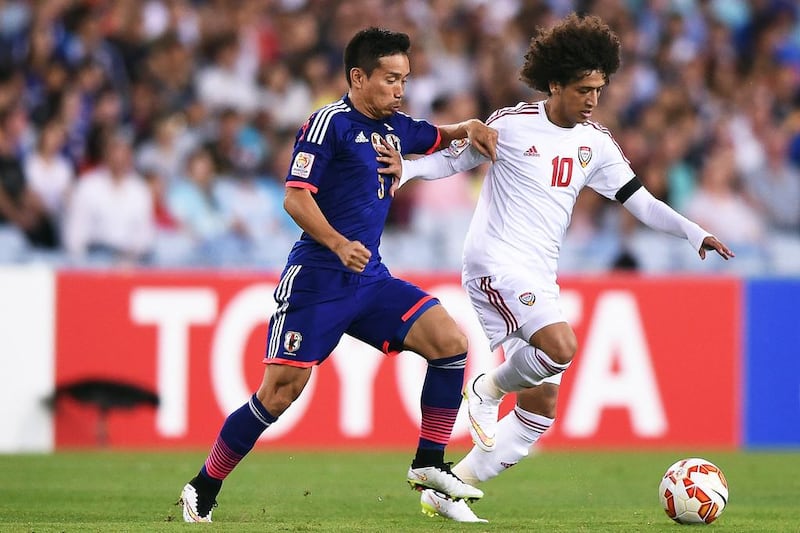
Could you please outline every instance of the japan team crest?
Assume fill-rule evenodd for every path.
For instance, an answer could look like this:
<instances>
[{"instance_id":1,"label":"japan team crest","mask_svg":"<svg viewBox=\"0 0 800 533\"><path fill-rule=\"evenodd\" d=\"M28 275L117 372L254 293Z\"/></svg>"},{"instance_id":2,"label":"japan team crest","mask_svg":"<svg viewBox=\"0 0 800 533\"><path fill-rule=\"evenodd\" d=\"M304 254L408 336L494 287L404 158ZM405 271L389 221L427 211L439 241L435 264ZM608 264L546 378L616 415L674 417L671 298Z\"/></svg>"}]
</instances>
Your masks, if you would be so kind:
<instances>
[{"instance_id":1,"label":"japan team crest","mask_svg":"<svg viewBox=\"0 0 800 533\"><path fill-rule=\"evenodd\" d=\"M531 292L524 292L519 297L519 301L523 304L529 306L533 306L536 299L535 295Z\"/></svg>"},{"instance_id":2,"label":"japan team crest","mask_svg":"<svg viewBox=\"0 0 800 533\"><path fill-rule=\"evenodd\" d=\"M386 135L385 139L388 144L398 152L402 152L400 140L398 136L391 133ZM377 153L379 148L382 145L381 141L382 137L378 132L373 132L370 137L371 144Z\"/></svg>"},{"instance_id":3,"label":"japan team crest","mask_svg":"<svg viewBox=\"0 0 800 533\"><path fill-rule=\"evenodd\" d=\"M284 341L284 347L287 353L292 354L298 350L302 341L302 335L298 332L293 331L289 331L285 334Z\"/></svg>"},{"instance_id":4,"label":"japan team crest","mask_svg":"<svg viewBox=\"0 0 800 533\"><path fill-rule=\"evenodd\" d=\"M592 157L592 151L590 147L586 146L580 146L578 152L578 159L583 169L587 166L590 161Z\"/></svg>"}]
</instances>

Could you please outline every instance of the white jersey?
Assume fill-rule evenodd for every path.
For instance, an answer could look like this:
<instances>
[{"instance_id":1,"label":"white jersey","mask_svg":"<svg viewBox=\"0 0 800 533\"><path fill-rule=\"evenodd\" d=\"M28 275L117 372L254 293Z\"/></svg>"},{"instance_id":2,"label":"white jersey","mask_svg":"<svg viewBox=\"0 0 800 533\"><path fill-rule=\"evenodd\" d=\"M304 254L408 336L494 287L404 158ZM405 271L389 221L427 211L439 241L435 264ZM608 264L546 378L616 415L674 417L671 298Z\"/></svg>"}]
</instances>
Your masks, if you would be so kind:
<instances>
[{"instance_id":1,"label":"white jersey","mask_svg":"<svg viewBox=\"0 0 800 533\"><path fill-rule=\"evenodd\" d=\"M593 122L580 123L571 128L560 127L549 121L543 101L496 110L487 120L487 124L498 130L497 160L488 171L465 242L462 281L511 271L535 274L538 290L557 295L556 274L559 252L579 192L586 185L608 198L614 198L618 191L634 178L634 173L621 150L607 129ZM473 151L466 158L474 157L477 152L471 146L468 151Z\"/></svg>"}]
</instances>

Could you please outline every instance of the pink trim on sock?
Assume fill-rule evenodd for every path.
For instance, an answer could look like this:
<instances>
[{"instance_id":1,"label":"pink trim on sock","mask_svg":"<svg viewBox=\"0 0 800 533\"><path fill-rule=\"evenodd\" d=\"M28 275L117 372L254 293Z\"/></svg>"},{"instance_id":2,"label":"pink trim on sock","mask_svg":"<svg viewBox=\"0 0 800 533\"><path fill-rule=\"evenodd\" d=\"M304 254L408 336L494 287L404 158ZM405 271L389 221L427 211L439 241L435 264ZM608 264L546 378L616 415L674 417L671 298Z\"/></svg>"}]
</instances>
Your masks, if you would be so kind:
<instances>
[{"instance_id":1,"label":"pink trim on sock","mask_svg":"<svg viewBox=\"0 0 800 533\"><path fill-rule=\"evenodd\" d=\"M218 437L205 463L206 470L211 477L215 479L224 480L241 460L244 456L235 453Z\"/></svg>"},{"instance_id":2,"label":"pink trim on sock","mask_svg":"<svg viewBox=\"0 0 800 533\"><path fill-rule=\"evenodd\" d=\"M426 406L422 406L422 417L420 437L438 444L446 444L449 442L453 427L457 417L458 409L440 408Z\"/></svg>"}]
</instances>

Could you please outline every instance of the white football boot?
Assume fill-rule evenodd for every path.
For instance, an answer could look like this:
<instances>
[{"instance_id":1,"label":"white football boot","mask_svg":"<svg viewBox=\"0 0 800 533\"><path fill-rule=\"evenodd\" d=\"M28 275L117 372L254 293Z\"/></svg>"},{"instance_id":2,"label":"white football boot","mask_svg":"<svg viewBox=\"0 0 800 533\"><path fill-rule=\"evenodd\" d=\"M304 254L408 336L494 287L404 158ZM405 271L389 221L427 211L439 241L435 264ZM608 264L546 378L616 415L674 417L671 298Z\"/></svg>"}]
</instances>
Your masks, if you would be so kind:
<instances>
[{"instance_id":1,"label":"white football boot","mask_svg":"<svg viewBox=\"0 0 800 533\"><path fill-rule=\"evenodd\" d=\"M441 493L430 489L422 490L420 501L422 513L432 517L437 515L457 522L480 523L487 523L488 520L478 517L472 510L464 500L454 500Z\"/></svg>"},{"instance_id":2,"label":"white football boot","mask_svg":"<svg viewBox=\"0 0 800 533\"><path fill-rule=\"evenodd\" d=\"M414 468L413 466L408 469L407 480L411 487L417 490L432 489L440 492L455 500L465 499L471 501L479 499L483 497L483 491L464 482L451 472L449 462L441 465Z\"/></svg>"},{"instance_id":3,"label":"white football boot","mask_svg":"<svg viewBox=\"0 0 800 533\"><path fill-rule=\"evenodd\" d=\"M494 399L478 393L483 379L487 379L485 372L468 381L463 392L463 396L467 403L470 433L474 444L484 451L489 452L493 451L496 445L496 431L501 400Z\"/></svg>"},{"instance_id":4,"label":"white football boot","mask_svg":"<svg viewBox=\"0 0 800 533\"><path fill-rule=\"evenodd\" d=\"M182 506L183 518L185 522L198 523L212 522L211 516L213 507L216 507L216 501L212 498L206 498L199 494L196 489L191 483L187 483L182 490L178 504Z\"/></svg>"}]
</instances>

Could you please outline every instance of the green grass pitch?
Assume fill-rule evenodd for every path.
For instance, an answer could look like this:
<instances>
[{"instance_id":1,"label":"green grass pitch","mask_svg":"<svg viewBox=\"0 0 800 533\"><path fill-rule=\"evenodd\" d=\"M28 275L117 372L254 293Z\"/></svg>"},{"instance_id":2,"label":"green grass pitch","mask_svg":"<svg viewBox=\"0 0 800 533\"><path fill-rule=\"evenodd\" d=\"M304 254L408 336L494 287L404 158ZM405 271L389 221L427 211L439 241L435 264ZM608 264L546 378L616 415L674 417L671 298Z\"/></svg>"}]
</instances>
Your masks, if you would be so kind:
<instances>
[{"instance_id":1,"label":"green grass pitch","mask_svg":"<svg viewBox=\"0 0 800 533\"><path fill-rule=\"evenodd\" d=\"M404 477L411 454L405 453L257 451L251 454L226 481L211 525L183 524L179 507L173 505L185 481L193 475L204 458L203 452L182 453L80 452L45 455L0 455L0 532L185 531L190 528L208 531L368 531L372 532L511 531L577 532L666 531L679 533L687 529L723 532L800 532L800 453L660 452L606 452L598 453L547 451L528 459L484 485L485 499L472 506L478 515L489 519L489 524L459 524L420 514L418 495L407 487ZM720 519L708 526L679 526L668 519L658 504L657 487L664 470L677 459L690 456L704 457L722 468L730 484L731 501ZM457 458L463 451L451 451L449 455Z\"/></svg>"}]
</instances>

